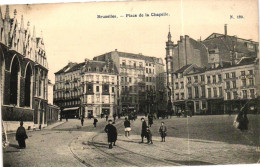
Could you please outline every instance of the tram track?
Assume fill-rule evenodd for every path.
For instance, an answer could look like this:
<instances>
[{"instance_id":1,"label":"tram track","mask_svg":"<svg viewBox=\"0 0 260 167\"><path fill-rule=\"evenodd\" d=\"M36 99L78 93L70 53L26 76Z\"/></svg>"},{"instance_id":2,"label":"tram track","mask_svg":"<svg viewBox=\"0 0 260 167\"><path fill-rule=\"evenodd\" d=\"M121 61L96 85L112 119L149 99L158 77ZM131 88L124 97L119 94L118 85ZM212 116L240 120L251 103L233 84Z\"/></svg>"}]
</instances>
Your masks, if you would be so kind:
<instances>
[{"instance_id":1,"label":"tram track","mask_svg":"<svg viewBox=\"0 0 260 167\"><path fill-rule=\"evenodd\" d=\"M117 149L118 150L122 153L117 154L112 152L108 152L108 148L100 147L99 143L96 140L97 137L102 134L102 130L99 131L99 132L89 138L88 142L88 146L92 147L99 154L103 156L107 161L111 162L115 162L117 165L114 166L147 166L145 162L148 162L152 161L158 164L163 164L159 166L180 166L181 164L176 163L169 160L161 159L156 158L138 153L135 152L127 149L118 145L113 148ZM69 148L74 158L78 160L79 162L85 166L91 167L95 165L90 164L92 163L87 162L81 158L75 153L73 151L71 148L71 143L76 140L78 140L79 136L78 137L73 139L69 144ZM114 125L119 129L122 129L123 123L123 121L121 121ZM140 159L144 161L144 162L136 162L136 159ZM129 156L131 158L132 156L132 160L129 160ZM122 157L122 155L128 156L126 157Z\"/></svg>"}]
</instances>

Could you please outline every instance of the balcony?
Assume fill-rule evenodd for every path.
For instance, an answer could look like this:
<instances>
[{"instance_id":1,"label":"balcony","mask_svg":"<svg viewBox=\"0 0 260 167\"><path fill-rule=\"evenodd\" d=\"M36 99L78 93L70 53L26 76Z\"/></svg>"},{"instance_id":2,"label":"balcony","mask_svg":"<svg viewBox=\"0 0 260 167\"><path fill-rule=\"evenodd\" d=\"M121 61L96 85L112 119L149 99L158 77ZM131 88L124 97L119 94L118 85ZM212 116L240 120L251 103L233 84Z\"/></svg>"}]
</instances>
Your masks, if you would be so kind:
<instances>
[{"instance_id":1,"label":"balcony","mask_svg":"<svg viewBox=\"0 0 260 167\"><path fill-rule=\"evenodd\" d=\"M126 72L120 72L120 76L121 75L127 76L129 74Z\"/></svg>"},{"instance_id":2,"label":"balcony","mask_svg":"<svg viewBox=\"0 0 260 167\"><path fill-rule=\"evenodd\" d=\"M250 85L244 85L240 87L241 89L254 88L256 86L252 84Z\"/></svg>"},{"instance_id":3,"label":"balcony","mask_svg":"<svg viewBox=\"0 0 260 167\"><path fill-rule=\"evenodd\" d=\"M120 64L121 69L122 68L135 69L139 69L144 70L144 67L131 65L126 65Z\"/></svg>"}]
</instances>

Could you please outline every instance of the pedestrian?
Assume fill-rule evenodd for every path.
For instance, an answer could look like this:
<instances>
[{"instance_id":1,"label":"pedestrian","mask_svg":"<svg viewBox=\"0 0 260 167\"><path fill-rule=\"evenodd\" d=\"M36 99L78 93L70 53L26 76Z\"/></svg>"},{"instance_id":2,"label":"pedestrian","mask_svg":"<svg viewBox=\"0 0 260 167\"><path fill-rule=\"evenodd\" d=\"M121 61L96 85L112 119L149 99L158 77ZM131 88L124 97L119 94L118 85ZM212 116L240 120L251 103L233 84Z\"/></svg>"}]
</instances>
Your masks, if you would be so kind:
<instances>
[{"instance_id":1,"label":"pedestrian","mask_svg":"<svg viewBox=\"0 0 260 167\"><path fill-rule=\"evenodd\" d=\"M161 122L161 125L159 129L159 133L161 134L162 141L160 142L165 142L165 140L167 129L165 125L164 126L164 122Z\"/></svg>"},{"instance_id":2,"label":"pedestrian","mask_svg":"<svg viewBox=\"0 0 260 167\"><path fill-rule=\"evenodd\" d=\"M68 122L68 115L66 114L65 118L66 116L66 122Z\"/></svg>"},{"instance_id":3,"label":"pedestrian","mask_svg":"<svg viewBox=\"0 0 260 167\"><path fill-rule=\"evenodd\" d=\"M109 120L108 123L105 128L105 131L107 134L109 146L109 149L112 149L113 147L114 145L115 147L115 143L117 139L117 130L115 126L113 125L112 124L112 120ZM113 143L113 146L112 145Z\"/></svg>"},{"instance_id":4,"label":"pedestrian","mask_svg":"<svg viewBox=\"0 0 260 167\"><path fill-rule=\"evenodd\" d=\"M141 118L142 123L142 127L141 136L142 140L141 143L143 143L143 138L146 137L147 137L147 125L145 120L143 119L145 118Z\"/></svg>"},{"instance_id":5,"label":"pedestrian","mask_svg":"<svg viewBox=\"0 0 260 167\"><path fill-rule=\"evenodd\" d=\"M81 119L81 124L83 127L84 121L84 116L82 114Z\"/></svg>"},{"instance_id":6,"label":"pedestrian","mask_svg":"<svg viewBox=\"0 0 260 167\"><path fill-rule=\"evenodd\" d=\"M151 143L152 144L153 144L152 137L152 133L150 129L149 128L148 126L146 130L147 136L147 144Z\"/></svg>"},{"instance_id":7,"label":"pedestrian","mask_svg":"<svg viewBox=\"0 0 260 167\"><path fill-rule=\"evenodd\" d=\"M98 121L96 117L94 117L94 121L93 124L95 128Z\"/></svg>"},{"instance_id":8,"label":"pedestrian","mask_svg":"<svg viewBox=\"0 0 260 167\"><path fill-rule=\"evenodd\" d=\"M113 114L113 117L115 123L116 118L116 114Z\"/></svg>"},{"instance_id":9,"label":"pedestrian","mask_svg":"<svg viewBox=\"0 0 260 167\"><path fill-rule=\"evenodd\" d=\"M108 121L108 115L106 115L106 121Z\"/></svg>"},{"instance_id":10,"label":"pedestrian","mask_svg":"<svg viewBox=\"0 0 260 167\"><path fill-rule=\"evenodd\" d=\"M16 134L16 139L18 142L20 148L22 149L26 148L26 144L25 141L28 137L26 133L26 131L24 127L23 126L23 121L20 122L20 127L17 129Z\"/></svg>"},{"instance_id":11,"label":"pedestrian","mask_svg":"<svg viewBox=\"0 0 260 167\"><path fill-rule=\"evenodd\" d=\"M125 131L125 135L126 137L130 136L131 126L130 122L126 117L124 123Z\"/></svg>"},{"instance_id":12,"label":"pedestrian","mask_svg":"<svg viewBox=\"0 0 260 167\"><path fill-rule=\"evenodd\" d=\"M148 125L151 127L153 123L153 118L152 114L149 114L148 119Z\"/></svg>"}]
</instances>

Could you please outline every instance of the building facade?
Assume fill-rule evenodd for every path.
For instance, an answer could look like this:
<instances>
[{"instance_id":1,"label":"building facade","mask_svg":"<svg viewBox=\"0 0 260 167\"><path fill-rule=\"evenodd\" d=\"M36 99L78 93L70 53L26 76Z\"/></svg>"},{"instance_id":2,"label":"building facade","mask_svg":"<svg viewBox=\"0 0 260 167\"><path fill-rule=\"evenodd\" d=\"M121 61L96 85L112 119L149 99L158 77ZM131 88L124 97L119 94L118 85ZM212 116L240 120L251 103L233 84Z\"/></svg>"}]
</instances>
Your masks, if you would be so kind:
<instances>
[{"instance_id":1,"label":"building facade","mask_svg":"<svg viewBox=\"0 0 260 167\"><path fill-rule=\"evenodd\" d=\"M58 105L61 109L62 117L66 117L67 116L73 118L82 116L87 117L106 115L111 115L117 112L118 86L118 73L116 67L113 62L105 61L96 61L85 59L85 62L77 64L78 63L70 63L56 73L55 74L54 104Z\"/></svg>"},{"instance_id":2,"label":"building facade","mask_svg":"<svg viewBox=\"0 0 260 167\"><path fill-rule=\"evenodd\" d=\"M48 93L48 67L46 55L44 47L44 42L42 37L36 37L35 27L31 33L30 23L24 24L23 16L21 16L21 21L17 21L17 11L14 9L14 17L11 19L9 12L9 8L7 5L4 18L0 9L0 28L1 30L0 37L1 79L1 103L2 119L5 121L18 121L22 120L31 126L42 126L46 125L46 112L48 104L47 91Z\"/></svg>"},{"instance_id":3,"label":"building facade","mask_svg":"<svg viewBox=\"0 0 260 167\"><path fill-rule=\"evenodd\" d=\"M249 101L255 101L249 98L255 99L255 91L257 90L255 86L255 80L258 80L257 72L258 62L256 58L258 54L258 43L253 41L227 35L227 25L224 26L225 33L223 34L213 33L203 41L199 40L195 41L187 36L183 39L182 35L176 46L171 40L171 33L168 34L168 42L166 42L166 59L167 81L169 96L174 105L175 111L187 109L191 111L194 114L221 114L238 110L243 105ZM240 68L246 68L241 77ZM227 77L223 73L227 71ZM246 85L243 88L242 85Z\"/></svg>"},{"instance_id":4,"label":"building facade","mask_svg":"<svg viewBox=\"0 0 260 167\"><path fill-rule=\"evenodd\" d=\"M145 56L141 54L137 54L122 52L116 50L111 52L101 55L94 57L94 60L105 61L109 60L113 61L118 70L119 91L118 102L118 112L135 112L135 111L143 113L156 112L157 106L155 106L156 93L158 89L158 82L156 82L156 78L160 75L159 74L164 72L164 65L162 59L148 56Z\"/></svg>"},{"instance_id":5,"label":"building facade","mask_svg":"<svg viewBox=\"0 0 260 167\"><path fill-rule=\"evenodd\" d=\"M189 109L193 114L217 114L232 113L237 112L241 107L250 102L250 109L253 114L256 109L257 100L255 78L255 68L256 58L242 58L236 65L226 64L223 66L216 68L201 68L195 65L188 65L179 70L174 73L174 101L175 111Z\"/></svg>"}]
</instances>

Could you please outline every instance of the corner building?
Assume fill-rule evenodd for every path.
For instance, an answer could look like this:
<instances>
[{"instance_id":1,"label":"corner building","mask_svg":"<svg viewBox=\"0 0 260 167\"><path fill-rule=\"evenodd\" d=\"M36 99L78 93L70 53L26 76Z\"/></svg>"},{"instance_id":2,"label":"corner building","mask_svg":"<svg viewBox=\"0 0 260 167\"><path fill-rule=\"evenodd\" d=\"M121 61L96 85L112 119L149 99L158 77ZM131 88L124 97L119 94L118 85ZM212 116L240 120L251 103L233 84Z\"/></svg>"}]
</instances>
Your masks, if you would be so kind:
<instances>
[{"instance_id":1,"label":"corner building","mask_svg":"<svg viewBox=\"0 0 260 167\"><path fill-rule=\"evenodd\" d=\"M94 57L94 60L104 61L108 60L113 61L118 70L119 93L118 100L118 113L125 112L133 112L137 111L138 112L145 113L156 112L157 108L155 102L156 92L158 89L158 82L156 81L159 76L159 74L164 72L164 65L162 59L143 55L142 54L138 54L122 52L116 50L99 56Z\"/></svg>"}]
</instances>

